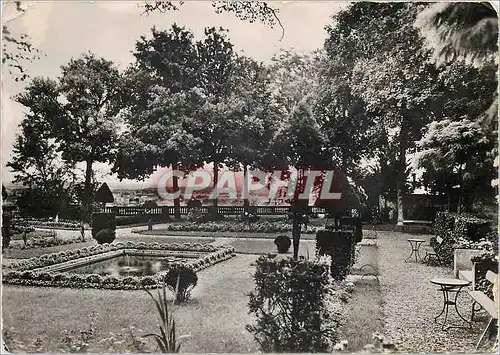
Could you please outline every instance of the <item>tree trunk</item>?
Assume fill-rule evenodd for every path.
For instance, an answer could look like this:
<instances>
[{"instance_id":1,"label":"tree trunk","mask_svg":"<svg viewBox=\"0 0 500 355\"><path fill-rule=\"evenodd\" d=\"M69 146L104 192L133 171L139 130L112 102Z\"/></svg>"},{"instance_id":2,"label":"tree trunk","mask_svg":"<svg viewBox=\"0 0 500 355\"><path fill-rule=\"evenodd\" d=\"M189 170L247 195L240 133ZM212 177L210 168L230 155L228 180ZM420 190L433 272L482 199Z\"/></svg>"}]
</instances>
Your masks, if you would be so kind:
<instances>
[{"instance_id":1,"label":"tree trunk","mask_svg":"<svg viewBox=\"0 0 500 355\"><path fill-rule=\"evenodd\" d=\"M249 198L248 193L249 195L248 186L248 175L247 177L248 172L248 168L246 164L244 164L243 167L243 172L244 176L243 181L243 190L244 198L243 202L244 212L245 214L248 213L249 207Z\"/></svg>"},{"instance_id":2,"label":"tree trunk","mask_svg":"<svg viewBox=\"0 0 500 355\"><path fill-rule=\"evenodd\" d=\"M451 212L451 201L452 203L451 198L452 198L451 193L451 189L449 185L447 188L446 194L447 198L447 212Z\"/></svg>"},{"instance_id":3,"label":"tree trunk","mask_svg":"<svg viewBox=\"0 0 500 355\"><path fill-rule=\"evenodd\" d=\"M304 170L299 167L297 177L297 184L293 203L292 207L293 211L292 236L293 242L293 255L294 259L298 259L299 246L300 242L301 232L302 218L303 208L303 203L298 197L302 191Z\"/></svg>"},{"instance_id":4,"label":"tree trunk","mask_svg":"<svg viewBox=\"0 0 500 355\"><path fill-rule=\"evenodd\" d=\"M293 214L292 236L293 240L293 255L294 259L298 259L299 246L300 242L301 230L301 223L302 219L300 214L298 211L294 211Z\"/></svg>"},{"instance_id":5,"label":"tree trunk","mask_svg":"<svg viewBox=\"0 0 500 355\"><path fill-rule=\"evenodd\" d=\"M219 170L218 163L216 162L214 162L213 173L214 171L214 180L213 187L214 187L213 191L214 195L213 204L216 208L218 205L217 186L218 182L218 176ZM216 209L217 211L217 208Z\"/></svg>"},{"instance_id":6,"label":"tree trunk","mask_svg":"<svg viewBox=\"0 0 500 355\"><path fill-rule=\"evenodd\" d=\"M92 196L92 175L93 171L92 169L93 161L87 159L86 163L85 180L84 185L84 189L82 205L82 221L87 221L91 214Z\"/></svg>"},{"instance_id":7,"label":"tree trunk","mask_svg":"<svg viewBox=\"0 0 500 355\"><path fill-rule=\"evenodd\" d=\"M398 168L397 177L398 175L397 184L397 226L404 226L404 212L403 191L405 184L406 180L406 176L405 172L406 168L406 159L407 133L404 118L401 127L399 147L399 157Z\"/></svg>"},{"instance_id":8,"label":"tree trunk","mask_svg":"<svg viewBox=\"0 0 500 355\"><path fill-rule=\"evenodd\" d=\"M178 220L182 219L181 218L180 209L180 198L178 195L174 200L174 218ZM177 194L179 190L178 179L178 178L175 174L173 177L173 194ZM178 165L173 163L172 168L173 172L174 171L178 169Z\"/></svg>"}]
</instances>

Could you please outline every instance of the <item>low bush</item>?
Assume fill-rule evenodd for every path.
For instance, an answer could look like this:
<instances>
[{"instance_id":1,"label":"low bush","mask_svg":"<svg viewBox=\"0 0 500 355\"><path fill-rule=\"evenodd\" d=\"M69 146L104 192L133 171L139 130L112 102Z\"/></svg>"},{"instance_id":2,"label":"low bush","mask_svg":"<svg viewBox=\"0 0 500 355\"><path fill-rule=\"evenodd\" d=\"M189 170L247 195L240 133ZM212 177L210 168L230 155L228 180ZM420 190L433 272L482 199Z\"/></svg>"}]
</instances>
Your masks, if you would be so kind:
<instances>
[{"instance_id":1,"label":"low bush","mask_svg":"<svg viewBox=\"0 0 500 355\"><path fill-rule=\"evenodd\" d=\"M101 230L108 229L112 231L116 231L116 218L115 214L109 213L92 213L92 237L95 239L97 235Z\"/></svg>"},{"instance_id":2,"label":"low bush","mask_svg":"<svg viewBox=\"0 0 500 355\"><path fill-rule=\"evenodd\" d=\"M169 231L174 231L178 232L189 231L214 232L248 232L248 223L239 221L220 221L198 222L187 221L187 222L169 224L166 228ZM251 231L257 233L284 233L292 231L292 225L290 221L259 221L251 224ZM319 228L310 225L304 233L315 233Z\"/></svg>"},{"instance_id":3,"label":"low bush","mask_svg":"<svg viewBox=\"0 0 500 355\"><path fill-rule=\"evenodd\" d=\"M163 279L166 284L173 291L177 290L176 297L176 302L179 303L187 301L190 297L192 289L197 285L198 278L196 273L193 268L186 265L179 263L175 263L177 264L172 264L167 272L164 276Z\"/></svg>"},{"instance_id":4,"label":"low bush","mask_svg":"<svg viewBox=\"0 0 500 355\"><path fill-rule=\"evenodd\" d=\"M354 232L349 230L321 230L316 233L316 250L319 255L327 255L331 257L331 274L334 279L339 280L344 280L349 273L351 267L354 263L355 257L355 239Z\"/></svg>"},{"instance_id":5,"label":"low bush","mask_svg":"<svg viewBox=\"0 0 500 355\"><path fill-rule=\"evenodd\" d=\"M492 229L490 221L477 218L469 215L446 212L438 212L435 219L434 228L436 237L431 239L431 245L443 264L452 266L454 258L454 249L469 242L478 242L482 239L486 239L491 235ZM437 236L443 239L442 243L437 243Z\"/></svg>"},{"instance_id":6,"label":"low bush","mask_svg":"<svg viewBox=\"0 0 500 355\"><path fill-rule=\"evenodd\" d=\"M38 227L51 228L66 229L75 230L80 229L80 222L70 220L60 219L56 222L53 218L42 218L44 219L36 218L17 218L12 221L17 225L24 227L34 227L34 226Z\"/></svg>"},{"instance_id":7,"label":"low bush","mask_svg":"<svg viewBox=\"0 0 500 355\"><path fill-rule=\"evenodd\" d=\"M283 235L277 236L274 241L274 243L277 247L278 251L278 253L284 253L282 254L288 253L289 250L292 243L291 244L291 240L288 236Z\"/></svg>"},{"instance_id":8,"label":"low bush","mask_svg":"<svg viewBox=\"0 0 500 355\"><path fill-rule=\"evenodd\" d=\"M256 271L254 275L255 285L255 290L250 293L249 311L257 317L255 324L246 326L260 345L263 352L328 352L338 339L337 330L340 323L340 315L336 308L338 304L333 293L333 281L330 275L329 268L330 260L323 258L316 260L295 260L291 258L280 258L268 256L261 256L256 262Z\"/></svg>"},{"instance_id":9,"label":"low bush","mask_svg":"<svg viewBox=\"0 0 500 355\"><path fill-rule=\"evenodd\" d=\"M111 243L115 240L116 236L116 235L115 231L108 229L104 229L100 231L99 231L95 237L96 241L100 244L104 244L106 243L110 244Z\"/></svg>"}]
</instances>

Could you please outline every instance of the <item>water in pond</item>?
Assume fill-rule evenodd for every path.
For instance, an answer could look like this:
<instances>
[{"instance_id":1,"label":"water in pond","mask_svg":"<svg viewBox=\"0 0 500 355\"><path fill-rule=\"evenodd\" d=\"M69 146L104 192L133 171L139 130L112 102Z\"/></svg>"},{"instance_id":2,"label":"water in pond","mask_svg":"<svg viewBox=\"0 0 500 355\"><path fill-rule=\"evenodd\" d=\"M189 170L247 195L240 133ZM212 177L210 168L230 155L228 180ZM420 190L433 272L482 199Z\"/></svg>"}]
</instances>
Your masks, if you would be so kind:
<instances>
[{"instance_id":1,"label":"water in pond","mask_svg":"<svg viewBox=\"0 0 500 355\"><path fill-rule=\"evenodd\" d=\"M72 273L85 274L96 274L106 276L108 275L117 277L120 276L146 276L153 275L161 271L168 269L169 264L173 262L186 261L184 259L169 257L168 258L162 257L124 255L105 260L74 268L68 271Z\"/></svg>"}]
</instances>

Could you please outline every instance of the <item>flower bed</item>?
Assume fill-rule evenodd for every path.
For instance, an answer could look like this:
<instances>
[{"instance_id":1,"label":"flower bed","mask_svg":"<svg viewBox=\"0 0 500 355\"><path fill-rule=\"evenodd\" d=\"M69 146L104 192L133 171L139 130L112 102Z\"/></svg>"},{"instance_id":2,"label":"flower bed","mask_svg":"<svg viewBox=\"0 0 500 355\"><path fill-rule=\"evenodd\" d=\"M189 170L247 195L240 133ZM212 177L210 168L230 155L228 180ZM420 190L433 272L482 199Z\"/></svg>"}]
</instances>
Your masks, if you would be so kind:
<instances>
[{"instance_id":1,"label":"flower bed","mask_svg":"<svg viewBox=\"0 0 500 355\"><path fill-rule=\"evenodd\" d=\"M482 238L477 241L471 241L460 237L455 243L454 248L457 249L472 249L479 250L492 251L494 248L493 242L487 238Z\"/></svg>"},{"instance_id":2,"label":"flower bed","mask_svg":"<svg viewBox=\"0 0 500 355\"><path fill-rule=\"evenodd\" d=\"M59 264L63 263L80 262L85 263L91 260L95 261L101 258L111 257L127 253L131 255L138 254L143 255L147 252L157 255L163 252L171 255L174 251L176 256L193 256L193 253L199 253L199 257L185 264L196 272L219 262L226 260L234 256L234 247L219 247L203 244L177 244L139 243L127 242L123 243L97 245L80 249L64 251L45 255L20 262L11 266L11 271L4 273L3 278L4 283L20 285L79 288L117 289L141 289L143 284L145 288L157 288L168 269L151 276L129 276L123 277L103 276L95 274L76 274L69 272L51 272L50 270Z\"/></svg>"},{"instance_id":3,"label":"flower bed","mask_svg":"<svg viewBox=\"0 0 500 355\"><path fill-rule=\"evenodd\" d=\"M292 231L292 224L282 221L276 221L272 222L268 221L262 221L251 223L250 230L247 222L223 221L215 221L211 222L191 222L173 223L166 226L165 230L169 231L182 232L196 231L207 232L247 232L249 231L257 233L283 233ZM303 231L303 233L314 234L318 229L318 227L312 226L308 226L307 230ZM136 233L140 233L140 230L132 230Z\"/></svg>"},{"instance_id":4,"label":"flower bed","mask_svg":"<svg viewBox=\"0 0 500 355\"><path fill-rule=\"evenodd\" d=\"M27 245L21 244L11 244L9 249L22 249L43 248L55 246L71 244L84 242L86 241L80 238L66 239L62 239L55 237L48 237L38 236L36 237L30 237L27 241Z\"/></svg>"},{"instance_id":5,"label":"flower bed","mask_svg":"<svg viewBox=\"0 0 500 355\"><path fill-rule=\"evenodd\" d=\"M59 219L57 222L53 220L49 219L22 218L14 219L13 222L14 225L27 226L43 228L52 228L74 230L79 230L81 226L80 227L80 222L73 221L69 220L63 220Z\"/></svg>"}]
</instances>

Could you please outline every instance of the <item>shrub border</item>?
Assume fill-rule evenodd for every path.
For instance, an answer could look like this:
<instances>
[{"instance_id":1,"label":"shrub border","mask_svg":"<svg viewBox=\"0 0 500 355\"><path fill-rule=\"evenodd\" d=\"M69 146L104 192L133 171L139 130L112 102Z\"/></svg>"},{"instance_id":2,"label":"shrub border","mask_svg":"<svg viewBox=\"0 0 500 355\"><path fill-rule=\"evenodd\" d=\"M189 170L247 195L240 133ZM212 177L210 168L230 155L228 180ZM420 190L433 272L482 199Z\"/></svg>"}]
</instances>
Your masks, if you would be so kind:
<instances>
[{"instance_id":1,"label":"shrub border","mask_svg":"<svg viewBox=\"0 0 500 355\"><path fill-rule=\"evenodd\" d=\"M127 290L142 289L142 285L147 288L160 288L161 280L168 270L149 276L126 276L122 277L104 276L93 274L82 275L69 272L50 272L52 267L65 263L82 259L80 263L85 263L91 260L101 260L117 256L123 253L138 254L144 254L146 250L156 254L164 252L198 253L206 253L206 255L185 264L196 272L223 261L231 258L235 255L233 247L222 246L216 247L211 245L197 244L179 244L141 243L125 242L127 243L105 244L48 254L26 260L12 265L9 271L3 273L2 282L7 284L31 286L82 288L113 289Z\"/></svg>"}]
</instances>

